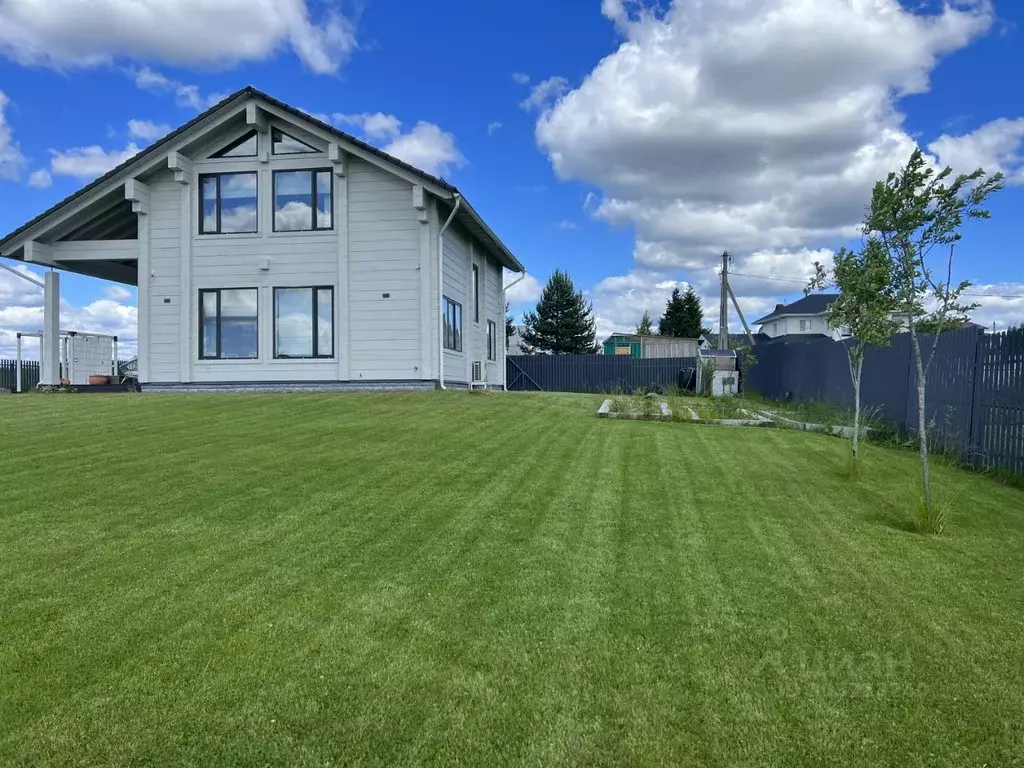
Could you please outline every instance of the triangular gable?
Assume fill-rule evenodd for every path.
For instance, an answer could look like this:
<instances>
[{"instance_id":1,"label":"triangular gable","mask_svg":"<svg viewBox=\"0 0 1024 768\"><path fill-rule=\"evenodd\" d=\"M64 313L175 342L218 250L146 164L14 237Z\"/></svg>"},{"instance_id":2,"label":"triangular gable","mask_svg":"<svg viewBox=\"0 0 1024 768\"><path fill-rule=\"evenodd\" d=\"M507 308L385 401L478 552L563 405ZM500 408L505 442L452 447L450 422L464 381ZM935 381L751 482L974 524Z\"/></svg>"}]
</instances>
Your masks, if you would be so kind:
<instances>
[{"instance_id":1,"label":"triangular gable","mask_svg":"<svg viewBox=\"0 0 1024 768\"><path fill-rule=\"evenodd\" d=\"M130 178L168 166L168 162L185 147L196 144L205 135L238 116L240 108L245 108L248 117L261 111L284 122L296 124L305 133L322 138L326 143L337 145L336 150L328 153L336 163L345 152L418 185L445 201L461 200L460 214L487 246L493 248L503 266L523 273L524 268L484 222L454 186L312 116L272 97L248 85L232 94L28 222L10 233L0 241L0 254L11 255L20 248L24 240L36 237L88 205L93 200L109 193Z\"/></svg>"}]
</instances>

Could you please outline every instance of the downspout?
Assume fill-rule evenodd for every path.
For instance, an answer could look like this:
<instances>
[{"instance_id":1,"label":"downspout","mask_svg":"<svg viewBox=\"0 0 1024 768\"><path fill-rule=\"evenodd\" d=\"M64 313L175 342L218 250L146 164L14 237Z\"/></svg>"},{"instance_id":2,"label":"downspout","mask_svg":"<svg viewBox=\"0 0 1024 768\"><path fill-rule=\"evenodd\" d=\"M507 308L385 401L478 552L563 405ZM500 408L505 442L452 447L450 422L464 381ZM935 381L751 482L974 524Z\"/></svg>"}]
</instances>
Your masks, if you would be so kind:
<instances>
[{"instance_id":1,"label":"downspout","mask_svg":"<svg viewBox=\"0 0 1024 768\"><path fill-rule=\"evenodd\" d=\"M438 292L439 296L438 329L438 362L439 386L441 390L445 390L444 377L444 340L443 273L443 238L445 233L454 219L461 206L462 198L457 191L454 195L455 204L451 213L447 220L441 228L438 237Z\"/></svg>"},{"instance_id":2,"label":"downspout","mask_svg":"<svg viewBox=\"0 0 1024 768\"><path fill-rule=\"evenodd\" d=\"M520 277L507 286L503 286L502 298L506 298L508 289L513 287L523 280L527 276L527 272L523 270ZM506 366L506 373L503 377L503 391L507 391L507 364ZM506 354L502 357L507 357L507 343L506 346ZM503 307L507 302L502 302Z\"/></svg>"}]
</instances>

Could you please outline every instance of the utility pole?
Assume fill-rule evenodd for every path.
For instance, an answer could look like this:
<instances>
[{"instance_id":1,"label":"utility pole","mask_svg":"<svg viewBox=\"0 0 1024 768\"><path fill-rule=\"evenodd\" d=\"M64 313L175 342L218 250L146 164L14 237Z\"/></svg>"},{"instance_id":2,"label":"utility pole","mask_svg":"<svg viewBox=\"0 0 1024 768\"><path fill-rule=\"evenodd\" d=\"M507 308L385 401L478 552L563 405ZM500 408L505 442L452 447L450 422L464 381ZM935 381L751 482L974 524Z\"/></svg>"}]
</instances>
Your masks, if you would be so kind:
<instances>
[{"instance_id":1,"label":"utility pole","mask_svg":"<svg viewBox=\"0 0 1024 768\"><path fill-rule=\"evenodd\" d=\"M724 350L729 349L728 328L728 305L729 299L728 276L728 269L730 256L727 250L722 255L721 284L719 331L719 349Z\"/></svg>"}]
</instances>

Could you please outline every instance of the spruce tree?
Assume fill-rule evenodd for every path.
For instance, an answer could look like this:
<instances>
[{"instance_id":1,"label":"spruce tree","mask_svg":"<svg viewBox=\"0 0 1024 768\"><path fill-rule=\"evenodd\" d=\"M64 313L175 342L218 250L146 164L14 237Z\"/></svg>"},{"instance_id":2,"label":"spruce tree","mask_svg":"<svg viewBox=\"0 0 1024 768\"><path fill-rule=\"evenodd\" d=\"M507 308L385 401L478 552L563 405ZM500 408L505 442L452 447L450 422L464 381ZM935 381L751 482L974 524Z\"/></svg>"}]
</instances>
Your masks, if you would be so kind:
<instances>
[{"instance_id":1,"label":"spruce tree","mask_svg":"<svg viewBox=\"0 0 1024 768\"><path fill-rule=\"evenodd\" d=\"M681 332L683 317L683 306L681 294L678 288L673 288L672 294L667 302L665 311L659 321L659 326L658 331L661 336L683 337Z\"/></svg>"},{"instance_id":2,"label":"spruce tree","mask_svg":"<svg viewBox=\"0 0 1024 768\"><path fill-rule=\"evenodd\" d=\"M671 297L668 299L665 312L659 322L659 333L664 336L668 336L692 339L696 339L710 331L703 327L703 310L701 300L692 286L688 286L684 294L678 288L674 288Z\"/></svg>"},{"instance_id":3,"label":"spruce tree","mask_svg":"<svg viewBox=\"0 0 1024 768\"><path fill-rule=\"evenodd\" d=\"M516 331L516 327L514 317L510 312L510 305L507 300L505 311L506 315L505 320L506 350L509 348L510 340Z\"/></svg>"},{"instance_id":4,"label":"spruce tree","mask_svg":"<svg viewBox=\"0 0 1024 768\"><path fill-rule=\"evenodd\" d=\"M636 335L645 336L649 336L653 334L652 320L648 311L645 310L644 314L640 323L636 329Z\"/></svg>"},{"instance_id":5,"label":"spruce tree","mask_svg":"<svg viewBox=\"0 0 1024 768\"><path fill-rule=\"evenodd\" d=\"M577 291L570 277L561 270L555 270L544 289L535 311L524 313L522 339L529 346L540 352L549 352L555 354L594 354L597 350L595 337L596 329L591 306L581 291Z\"/></svg>"},{"instance_id":6,"label":"spruce tree","mask_svg":"<svg viewBox=\"0 0 1024 768\"><path fill-rule=\"evenodd\" d=\"M685 338L699 339L702 334L710 334L710 330L703 325L704 314L701 299L692 286L688 286L682 297L682 320L679 335Z\"/></svg>"}]
</instances>

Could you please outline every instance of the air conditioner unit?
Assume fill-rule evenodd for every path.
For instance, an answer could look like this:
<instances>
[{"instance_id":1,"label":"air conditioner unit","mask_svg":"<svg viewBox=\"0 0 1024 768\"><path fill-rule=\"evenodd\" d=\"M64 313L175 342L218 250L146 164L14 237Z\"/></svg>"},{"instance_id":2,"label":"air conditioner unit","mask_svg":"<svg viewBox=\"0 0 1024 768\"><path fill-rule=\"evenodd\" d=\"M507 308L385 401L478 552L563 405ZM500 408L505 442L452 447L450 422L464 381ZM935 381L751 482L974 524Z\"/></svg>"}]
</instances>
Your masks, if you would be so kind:
<instances>
[{"instance_id":1,"label":"air conditioner unit","mask_svg":"<svg viewBox=\"0 0 1024 768\"><path fill-rule=\"evenodd\" d=\"M483 361L473 361L472 366L472 384L486 384L487 380L487 372L486 363Z\"/></svg>"}]
</instances>

